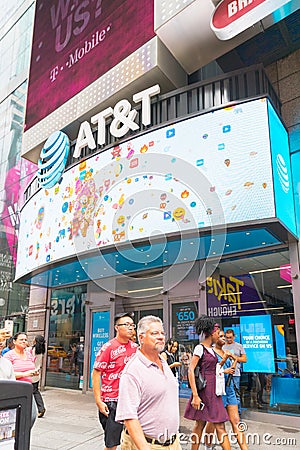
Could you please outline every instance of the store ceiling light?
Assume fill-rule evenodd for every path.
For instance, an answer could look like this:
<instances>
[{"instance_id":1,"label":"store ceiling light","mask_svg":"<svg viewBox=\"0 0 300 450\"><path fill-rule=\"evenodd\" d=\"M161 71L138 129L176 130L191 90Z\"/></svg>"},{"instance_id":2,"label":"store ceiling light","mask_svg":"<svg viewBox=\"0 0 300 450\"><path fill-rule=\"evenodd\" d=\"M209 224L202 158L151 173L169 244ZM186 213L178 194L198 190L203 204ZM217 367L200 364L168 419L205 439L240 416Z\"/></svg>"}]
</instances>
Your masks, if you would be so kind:
<instances>
[{"instance_id":1,"label":"store ceiling light","mask_svg":"<svg viewBox=\"0 0 300 450\"><path fill-rule=\"evenodd\" d=\"M284 313L279 313L275 315L294 315L294 313L290 312L286 312Z\"/></svg>"},{"instance_id":2,"label":"store ceiling light","mask_svg":"<svg viewBox=\"0 0 300 450\"><path fill-rule=\"evenodd\" d=\"M278 289L291 288L292 288L292 284L288 284L290 285L283 285L277 286Z\"/></svg>"},{"instance_id":3,"label":"store ceiling light","mask_svg":"<svg viewBox=\"0 0 300 450\"><path fill-rule=\"evenodd\" d=\"M278 268L262 269L263 270L249 271L249 273L250 275L262 273L267 272L277 271L281 269L281 267L276 267Z\"/></svg>"},{"instance_id":4,"label":"store ceiling light","mask_svg":"<svg viewBox=\"0 0 300 450\"><path fill-rule=\"evenodd\" d=\"M238 292L233 292L221 294L219 295L220 297L223 296L237 295L241 295L242 293L242 291Z\"/></svg>"},{"instance_id":5,"label":"store ceiling light","mask_svg":"<svg viewBox=\"0 0 300 450\"><path fill-rule=\"evenodd\" d=\"M271 307L269 308L267 307L265 308L251 309L251 312L258 311L266 311L277 310L281 310L285 308L283 307Z\"/></svg>"},{"instance_id":6,"label":"store ceiling light","mask_svg":"<svg viewBox=\"0 0 300 450\"><path fill-rule=\"evenodd\" d=\"M266 303L266 301L264 300L259 300L261 301L246 302L248 301L244 302L243 303L243 304L248 305L253 304L257 304ZM221 306L228 306L228 304L221 304Z\"/></svg>"},{"instance_id":7,"label":"store ceiling light","mask_svg":"<svg viewBox=\"0 0 300 450\"><path fill-rule=\"evenodd\" d=\"M138 289L132 290L128 290L128 294L129 293L144 292L149 291L163 289L163 286L160 286L156 287L148 288Z\"/></svg>"}]
</instances>

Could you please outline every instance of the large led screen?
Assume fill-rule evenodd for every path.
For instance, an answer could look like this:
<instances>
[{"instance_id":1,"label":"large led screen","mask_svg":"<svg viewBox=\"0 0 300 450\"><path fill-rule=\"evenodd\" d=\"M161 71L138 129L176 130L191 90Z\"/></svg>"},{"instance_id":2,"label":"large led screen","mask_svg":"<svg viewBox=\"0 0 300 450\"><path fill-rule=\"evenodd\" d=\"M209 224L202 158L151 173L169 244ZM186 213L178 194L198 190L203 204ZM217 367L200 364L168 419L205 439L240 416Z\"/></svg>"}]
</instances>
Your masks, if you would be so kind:
<instances>
[{"instance_id":1,"label":"large led screen","mask_svg":"<svg viewBox=\"0 0 300 450\"><path fill-rule=\"evenodd\" d=\"M293 183L291 169L288 132L286 130L271 104L269 102L268 106L268 110L270 129L270 137L272 157L273 174L276 210L276 215L289 229L293 233L297 235L295 210L293 196Z\"/></svg>"},{"instance_id":2,"label":"large led screen","mask_svg":"<svg viewBox=\"0 0 300 450\"><path fill-rule=\"evenodd\" d=\"M27 130L67 101L147 42L154 36L154 7L153 0L47 0L37 0L30 72L27 104L26 125ZM118 81L113 79L112 83Z\"/></svg>"},{"instance_id":3,"label":"large led screen","mask_svg":"<svg viewBox=\"0 0 300 450\"><path fill-rule=\"evenodd\" d=\"M18 250L17 277L54 261L94 249L106 247L110 245L152 237L172 234L181 236L192 230L207 229L236 223L263 219L275 216L267 105L267 100L261 99L197 116L145 134L89 158L65 172L62 182L49 190L41 189L30 199L21 212L20 243Z\"/></svg>"}]
</instances>

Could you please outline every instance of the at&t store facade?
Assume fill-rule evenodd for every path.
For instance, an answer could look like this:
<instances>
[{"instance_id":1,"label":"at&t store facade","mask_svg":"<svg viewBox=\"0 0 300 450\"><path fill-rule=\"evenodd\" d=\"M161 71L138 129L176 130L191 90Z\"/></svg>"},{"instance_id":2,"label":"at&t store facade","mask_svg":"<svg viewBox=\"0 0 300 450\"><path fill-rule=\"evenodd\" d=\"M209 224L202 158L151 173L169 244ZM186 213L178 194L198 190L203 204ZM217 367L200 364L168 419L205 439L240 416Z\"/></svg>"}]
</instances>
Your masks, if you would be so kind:
<instances>
[{"instance_id":1,"label":"at&t store facade","mask_svg":"<svg viewBox=\"0 0 300 450\"><path fill-rule=\"evenodd\" d=\"M127 57L118 47L112 58L112 68L105 67L91 79L80 78L77 87L70 82L70 72L101 46L111 50L116 41L110 38L116 24L125 19L123 9L112 10L103 2L103 12L89 10L88 35L80 44L74 39L72 48L60 41L58 23L66 19L59 8L49 16L55 29L56 64L42 59L44 75L48 74L48 90L53 92L53 103L33 109L33 89L29 89L27 107L27 126L24 137L25 157L40 160L37 178L27 187L26 200L21 211L16 280L31 284L31 306L28 325L30 333L43 328L48 340L47 369L44 382L50 386L90 389L90 372L98 348L113 335L113 315L121 311L133 311L135 323L144 315L153 314L162 317L168 335L178 340L182 362L180 373L181 395L186 395L184 357L189 355L197 341L193 324L198 313L207 313L227 328L234 328L237 338L245 347L249 361L243 367L242 398L244 407L250 410L281 411L296 415L299 402L282 396L282 390L292 389L299 393L297 321L296 292L300 292L296 185L299 181L294 166L297 155L291 155L288 134L281 117L279 100L260 65L188 85L186 73L154 32L153 2L143 1L149 23L143 30L143 43L131 38ZM35 92L42 83L35 71L37 52L41 57L42 23L36 23L31 71ZM140 12L127 1L131 21L137 26ZM91 16L99 13L103 21L97 30ZM74 344L83 351L80 360L74 357ZM292 357L293 371L288 365Z\"/></svg>"}]
</instances>

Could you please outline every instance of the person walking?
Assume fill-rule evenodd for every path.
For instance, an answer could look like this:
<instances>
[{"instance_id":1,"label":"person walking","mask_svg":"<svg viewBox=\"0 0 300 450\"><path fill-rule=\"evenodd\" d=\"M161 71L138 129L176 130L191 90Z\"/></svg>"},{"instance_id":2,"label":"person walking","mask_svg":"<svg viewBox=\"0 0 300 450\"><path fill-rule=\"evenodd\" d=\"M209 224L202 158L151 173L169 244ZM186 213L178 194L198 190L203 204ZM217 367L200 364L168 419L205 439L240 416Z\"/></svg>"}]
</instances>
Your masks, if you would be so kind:
<instances>
[{"instance_id":1,"label":"person walking","mask_svg":"<svg viewBox=\"0 0 300 450\"><path fill-rule=\"evenodd\" d=\"M5 348L5 338L0 335L0 381L3 380L15 380L15 376L12 364L11 363L8 359L4 358L2 353L4 348Z\"/></svg>"},{"instance_id":2,"label":"person walking","mask_svg":"<svg viewBox=\"0 0 300 450\"><path fill-rule=\"evenodd\" d=\"M205 315L201 315L195 322L196 333L200 336L205 336L200 344L196 346L190 363L188 375L190 384L192 390L192 394L186 406L184 417L191 420L195 420L195 424L193 429L192 450L198 450L204 428L207 422L212 422L216 430L218 439L223 449L228 450L231 448L224 424L228 419L228 415L222 401L222 397L216 395L216 369L218 358L211 346L218 341L220 330L220 326L211 318ZM206 385L200 393L197 390L194 371L198 364L200 364L200 371L202 376L206 381Z\"/></svg>"},{"instance_id":3,"label":"person walking","mask_svg":"<svg viewBox=\"0 0 300 450\"><path fill-rule=\"evenodd\" d=\"M120 439L123 425L115 421L115 417L119 393L119 384L120 378L125 366L134 355L138 347L136 343L131 340L135 326L131 316L128 312L115 316L114 320L116 336L101 347L96 357L92 374L92 382L94 395L97 406L99 410L99 419L104 431L105 450L110 449L115 450L120 443Z\"/></svg>"},{"instance_id":4,"label":"person walking","mask_svg":"<svg viewBox=\"0 0 300 450\"><path fill-rule=\"evenodd\" d=\"M168 364L174 375L174 376L178 376L177 368L181 366L181 364L178 360L178 346L179 348L178 342L173 340L174 339L169 339L167 342L163 351L161 354L162 358L166 360Z\"/></svg>"},{"instance_id":5,"label":"person walking","mask_svg":"<svg viewBox=\"0 0 300 450\"><path fill-rule=\"evenodd\" d=\"M33 393L36 403L38 410L38 416L39 418L43 417L46 411L43 399L41 394L39 390L39 384L41 376L41 371L43 359L43 355L45 354L45 340L42 335L38 335L34 337L33 345L31 348L31 353L34 359L35 367L38 372L38 374L32 377Z\"/></svg>"},{"instance_id":6,"label":"person walking","mask_svg":"<svg viewBox=\"0 0 300 450\"><path fill-rule=\"evenodd\" d=\"M6 346L2 351L2 356L6 355L4 354L6 353L14 348L14 346L13 337L10 337L7 339Z\"/></svg>"},{"instance_id":7,"label":"person walking","mask_svg":"<svg viewBox=\"0 0 300 450\"><path fill-rule=\"evenodd\" d=\"M246 353L241 343L235 342L235 333L233 329L227 329L225 333L226 343L223 348L223 350L228 350L236 356L237 363L235 371L233 378L234 388L236 393L236 397L238 402L238 408L239 416L241 417L242 412L241 408L240 389L241 367L241 363L247 363L247 358Z\"/></svg>"},{"instance_id":8,"label":"person walking","mask_svg":"<svg viewBox=\"0 0 300 450\"><path fill-rule=\"evenodd\" d=\"M27 382L32 384L32 377L38 375L39 371L36 369L33 357L29 351L27 351L28 345L27 335L23 332L18 332L13 336L14 348L5 354L4 357L11 362L14 370L15 377L17 381L22 381ZM33 397L32 404L32 414L31 425L32 427L36 419L37 413L37 409L35 401Z\"/></svg>"},{"instance_id":9,"label":"person walking","mask_svg":"<svg viewBox=\"0 0 300 450\"><path fill-rule=\"evenodd\" d=\"M82 335L80 338L80 342L77 344L76 349L76 363L78 367L78 372L79 380L83 375L84 356L84 338Z\"/></svg>"},{"instance_id":10,"label":"person walking","mask_svg":"<svg viewBox=\"0 0 300 450\"><path fill-rule=\"evenodd\" d=\"M150 315L142 318L138 323L137 334L140 346L134 358L128 363L123 372L120 382L119 399L116 416L116 420L124 423L125 427L121 439L121 450L130 450L168 449L177 450L181 449L178 437L179 417L178 383L165 359L160 355L165 345L165 335L161 318Z\"/></svg>"},{"instance_id":11,"label":"person walking","mask_svg":"<svg viewBox=\"0 0 300 450\"><path fill-rule=\"evenodd\" d=\"M220 330L219 338L214 347L214 350L217 355L219 363L224 368L225 382L225 390L226 394L222 396L223 403L227 411L234 435L237 440L241 450L248 450L248 448L245 437L239 426L240 422L240 419L238 411L238 402L236 396L232 378L235 371L235 361L237 361L237 357L223 350L225 343L225 334L223 330ZM205 431L208 438L210 436L214 433L215 426L211 423L207 423ZM212 447L208 445L212 442L206 441L206 445L208 449Z\"/></svg>"}]
</instances>

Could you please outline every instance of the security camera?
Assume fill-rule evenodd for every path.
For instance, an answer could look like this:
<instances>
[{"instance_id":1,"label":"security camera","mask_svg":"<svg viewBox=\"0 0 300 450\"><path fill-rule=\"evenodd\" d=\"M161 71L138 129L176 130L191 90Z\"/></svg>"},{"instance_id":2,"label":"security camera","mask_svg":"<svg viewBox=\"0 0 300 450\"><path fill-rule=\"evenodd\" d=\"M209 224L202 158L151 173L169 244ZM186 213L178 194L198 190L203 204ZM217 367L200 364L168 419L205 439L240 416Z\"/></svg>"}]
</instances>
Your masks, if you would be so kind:
<instances>
[{"instance_id":1,"label":"security camera","mask_svg":"<svg viewBox=\"0 0 300 450\"><path fill-rule=\"evenodd\" d=\"M169 292L166 290L162 289L160 292L161 295L165 295Z\"/></svg>"}]
</instances>

